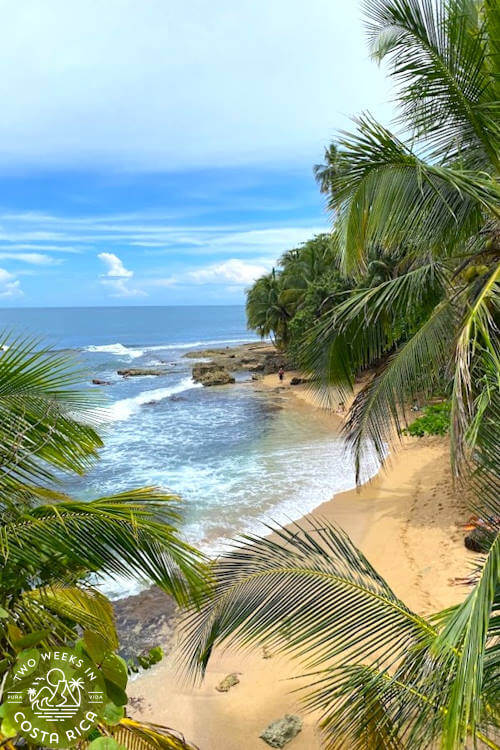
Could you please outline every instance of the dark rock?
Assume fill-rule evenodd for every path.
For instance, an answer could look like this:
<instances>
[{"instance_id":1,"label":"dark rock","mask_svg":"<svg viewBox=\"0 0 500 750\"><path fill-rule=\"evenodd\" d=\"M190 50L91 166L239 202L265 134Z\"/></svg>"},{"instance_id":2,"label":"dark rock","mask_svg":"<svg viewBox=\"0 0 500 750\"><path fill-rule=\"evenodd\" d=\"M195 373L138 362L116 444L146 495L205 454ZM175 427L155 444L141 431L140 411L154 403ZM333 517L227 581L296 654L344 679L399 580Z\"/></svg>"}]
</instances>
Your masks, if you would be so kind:
<instances>
[{"instance_id":1,"label":"dark rock","mask_svg":"<svg viewBox=\"0 0 500 750\"><path fill-rule=\"evenodd\" d=\"M124 369L117 370L118 374L124 377L151 376L159 376L167 374L164 369L147 368L128 368Z\"/></svg>"},{"instance_id":2,"label":"dark rock","mask_svg":"<svg viewBox=\"0 0 500 750\"><path fill-rule=\"evenodd\" d=\"M294 386L296 385L305 384L310 382L312 381L308 378L307 378L295 376L290 379L290 385Z\"/></svg>"},{"instance_id":3,"label":"dark rock","mask_svg":"<svg viewBox=\"0 0 500 750\"><path fill-rule=\"evenodd\" d=\"M301 731L303 723L299 716L286 714L283 718L272 722L260 735L260 738L264 740L270 746L276 748L282 748L296 736Z\"/></svg>"},{"instance_id":4,"label":"dark rock","mask_svg":"<svg viewBox=\"0 0 500 750\"><path fill-rule=\"evenodd\" d=\"M246 369L251 372L261 372L263 371L265 366L263 362L256 362L252 364L250 364L244 369Z\"/></svg>"},{"instance_id":5,"label":"dark rock","mask_svg":"<svg viewBox=\"0 0 500 750\"><path fill-rule=\"evenodd\" d=\"M464 539L464 544L466 548L474 552L487 552L491 544L491 533L489 533L484 529L480 527L475 527Z\"/></svg>"},{"instance_id":6,"label":"dark rock","mask_svg":"<svg viewBox=\"0 0 500 750\"><path fill-rule=\"evenodd\" d=\"M107 381L95 378L90 382L95 385L110 385L112 384L111 381Z\"/></svg>"},{"instance_id":7,"label":"dark rock","mask_svg":"<svg viewBox=\"0 0 500 750\"><path fill-rule=\"evenodd\" d=\"M222 385L236 382L235 378L229 374L225 368L216 362L209 362L207 363L197 363L193 366L192 373L193 380L200 383L204 386Z\"/></svg>"},{"instance_id":8,"label":"dark rock","mask_svg":"<svg viewBox=\"0 0 500 750\"><path fill-rule=\"evenodd\" d=\"M120 645L120 654L126 659L132 658L148 649L161 645L168 647L172 640L175 626L176 606L173 600L159 588L153 587L136 595L117 600L112 602L113 606Z\"/></svg>"},{"instance_id":9,"label":"dark rock","mask_svg":"<svg viewBox=\"0 0 500 750\"><path fill-rule=\"evenodd\" d=\"M266 354L264 358L263 364L263 368L264 374L268 374L277 373L281 367L286 368L288 364L285 357L277 351L273 351Z\"/></svg>"}]
</instances>

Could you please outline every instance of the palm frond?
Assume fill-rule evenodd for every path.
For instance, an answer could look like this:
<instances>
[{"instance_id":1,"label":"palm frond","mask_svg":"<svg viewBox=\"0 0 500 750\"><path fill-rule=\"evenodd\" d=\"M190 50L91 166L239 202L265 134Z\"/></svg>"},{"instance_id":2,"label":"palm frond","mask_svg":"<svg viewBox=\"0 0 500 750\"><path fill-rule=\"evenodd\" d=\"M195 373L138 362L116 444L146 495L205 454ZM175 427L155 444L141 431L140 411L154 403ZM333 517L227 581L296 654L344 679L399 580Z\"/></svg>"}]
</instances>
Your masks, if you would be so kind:
<instances>
[{"instance_id":1,"label":"palm frond","mask_svg":"<svg viewBox=\"0 0 500 750\"><path fill-rule=\"evenodd\" d=\"M304 343L301 354L301 367L312 375L319 384L330 385L352 385L353 374L359 369L366 367L391 350L402 335L401 320L410 328L421 321L443 297L448 284L446 271L442 265L431 260L376 286L355 291L345 300L323 315ZM324 365L327 359L340 366L338 371ZM342 372L349 372L351 377L345 377ZM339 346L342 353L339 357Z\"/></svg>"},{"instance_id":2,"label":"palm frond","mask_svg":"<svg viewBox=\"0 0 500 750\"><path fill-rule=\"evenodd\" d=\"M186 620L181 648L182 663L192 675L203 673L214 646L221 644L246 648L265 641L273 651L289 652L309 668L348 656L355 662L376 655L381 664L389 665L401 658L410 645L426 641L435 635L432 626L406 607L343 532L327 522L312 517L306 523L294 525L291 529L281 528L273 529L275 538L243 537L244 544L218 560L215 571L216 580L214 594L207 596L200 611L191 611Z\"/></svg>"},{"instance_id":3,"label":"palm frond","mask_svg":"<svg viewBox=\"0 0 500 750\"><path fill-rule=\"evenodd\" d=\"M500 533L491 546L477 582L472 591L463 603L453 612L433 646L433 650L439 661L439 667L445 674L451 658L455 662L452 681L446 706L446 713L443 729L443 750L450 750L464 746L468 733L480 727L484 717L484 708L483 673L487 647L492 635L489 629L490 618L500 613ZM498 678L500 674L500 653L496 650L489 653L488 669ZM458 658L450 655L458 652Z\"/></svg>"},{"instance_id":4,"label":"palm frond","mask_svg":"<svg viewBox=\"0 0 500 750\"><path fill-rule=\"evenodd\" d=\"M475 231L479 231L484 221L483 211L494 217L499 217L500 191L496 182L487 175L457 167L426 162L387 129L367 114L355 119L358 130L354 133L344 133L340 138L342 168L332 186L330 208L338 213L341 231L344 237L343 266L348 273L361 264L370 243L376 242L392 247L410 242L437 255L452 251Z\"/></svg>"},{"instance_id":5,"label":"palm frond","mask_svg":"<svg viewBox=\"0 0 500 750\"><path fill-rule=\"evenodd\" d=\"M36 570L45 551L49 552L55 566L59 557L63 558L65 569L80 565L85 570L107 575L152 580L180 603L184 603L200 589L206 587L208 578L203 556L179 538L175 525L180 519L177 497L163 493L153 488L144 488L88 502L65 501L52 505L41 505L33 509L20 511L17 517L0 526L0 558L10 566L32 566Z\"/></svg>"},{"instance_id":6,"label":"palm frond","mask_svg":"<svg viewBox=\"0 0 500 750\"><path fill-rule=\"evenodd\" d=\"M467 457L464 455L467 443L472 450L475 443L470 441L475 431L470 429L474 419L474 411L477 406L476 384L482 382L484 374L481 365L486 360L488 365L490 359L497 374L500 370L500 352L498 338L498 314L500 310L500 296L499 291L500 265L499 263L480 285L476 295L469 303L458 331L455 358L456 362L452 406L452 429L453 439L452 443L455 447L454 458L456 467L460 469L460 463ZM483 388L481 392L484 398L489 389ZM481 404L483 419L486 404ZM464 439L468 432L469 440Z\"/></svg>"},{"instance_id":7,"label":"palm frond","mask_svg":"<svg viewBox=\"0 0 500 750\"><path fill-rule=\"evenodd\" d=\"M45 587L24 592L14 603L13 611L16 621L24 632L28 632L45 627L51 627L51 635L61 642L60 633L61 621L71 621L83 629L87 629L100 634L110 650L118 649L118 641L115 628L113 609L109 600L100 592L90 587L68 586L53 584Z\"/></svg>"},{"instance_id":8,"label":"palm frond","mask_svg":"<svg viewBox=\"0 0 500 750\"><path fill-rule=\"evenodd\" d=\"M406 423L405 412L411 399L428 397L440 381L444 368L449 365L452 354L454 310L448 301L443 301L435 310L428 320L400 350L390 358L380 373L375 376L362 390L355 399L346 422L345 433L354 453L356 465L356 474L359 479L361 462L366 442L372 442L380 460L384 460L388 446L392 443L395 436L400 436Z\"/></svg>"},{"instance_id":9,"label":"palm frond","mask_svg":"<svg viewBox=\"0 0 500 750\"><path fill-rule=\"evenodd\" d=\"M196 746L186 741L182 735L174 730L157 724L143 722L130 718L123 718L113 733L114 739L122 746L130 750L198 750Z\"/></svg>"},{"instance_id":10,"label":"palm frond","mask_svg":"<svg viewBox=\"0 0 500 750\"><path fill-rule=\"evenodd\" d=\"M497 171L500 164L495 142L498 138L498 100L495 96L495 76L489 65L485 20L475 0L463 0L446 4L429 0L365 0L368 35L372 53L377 60L388 59L390 73L398 87L398 102L402 111L401 119L417 138L424 138L427 146L432 148L431 159L457 157L469 168L484 170L492 165ZM490 4L490 14L496 12Z\"/></svg>"},{"instance_id":11,"label":"palm frond","mask_svg":"<svg viewBox=\"0 0 500 750\"><path fill-rule=\"evenodd\" d=\"M53 468L83 474L92 464L102 443L91 423L96 416L99 404L95 393L81 388L82 372L75 368L74 360L66 353L55 352L43 347L39 340L3 334L0 339L0 500L8 502L10 494L33 485L42 485L54 479Z\"/></svg>"}]
</instances>

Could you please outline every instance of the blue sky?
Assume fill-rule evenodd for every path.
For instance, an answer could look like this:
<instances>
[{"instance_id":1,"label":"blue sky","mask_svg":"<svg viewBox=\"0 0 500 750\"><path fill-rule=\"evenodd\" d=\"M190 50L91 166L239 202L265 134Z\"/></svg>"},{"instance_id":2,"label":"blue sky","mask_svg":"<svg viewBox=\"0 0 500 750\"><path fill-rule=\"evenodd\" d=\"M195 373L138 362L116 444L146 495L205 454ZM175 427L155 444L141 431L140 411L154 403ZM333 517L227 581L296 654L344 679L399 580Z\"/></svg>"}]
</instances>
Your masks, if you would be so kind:
<instances>
[{"instance_id":1,"label":"blue sky","mask_svg":"<svg viewBox=\"0 0 500 750\"><path fill-rule=\"evenodd\" d=\"M366 109L387 120L390 93L382 72L369 60L358 3L339 0L177 0L40 0L7 0L2 5L0 79L0 305L227 304L243 302L245 288L283 252L330 225L312 175L312 164L321 160L323 150L338 129L350 127L348 116Z\"/></svg>"}]
</instances>

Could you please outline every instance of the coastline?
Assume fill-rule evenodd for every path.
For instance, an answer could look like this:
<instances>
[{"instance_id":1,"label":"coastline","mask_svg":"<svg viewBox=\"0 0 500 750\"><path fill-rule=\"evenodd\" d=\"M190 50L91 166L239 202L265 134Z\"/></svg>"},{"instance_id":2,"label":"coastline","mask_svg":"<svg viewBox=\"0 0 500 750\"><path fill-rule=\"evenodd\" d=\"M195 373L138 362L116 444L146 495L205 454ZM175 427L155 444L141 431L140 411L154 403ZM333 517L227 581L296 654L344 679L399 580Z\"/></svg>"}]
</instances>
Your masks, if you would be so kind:
<instances>
[{"instance_id":1,"label":"coastline","mask_svg":"<svg viewBox=\"0 0 500 750\"><path fill-rule=\"evenodd\" d=\"M418 613L425 615L463 600L466 589L450 579L450 571L457 576L465 575L468 561L474 557L464 548L462 527L468 517L464 499L453 487L446 440L441 438L406 438L400 450L374 478L360 488L337 494L309 514L330 520L343 528L401 598ZM180 683L173 668L171 654L152 670L142 675L131 684L132 711L142 718L175 727L203 750L251 750L265 747L258 735L272 721L288 713L298 713L304 720L303 730L290 745L293 750L312 750L320 747L314 726L316 717L303 711L295 693L297 682L290 683L289 678L301 673L297 665L281 657L265 658L263 653L245 654L231 650L218 649L211 661L203 685L194 687ZM317 404L307 385L290 386L291 373L287 373L282 385L276 374L264 375L255 382L255 386L290 391L303 402L303 408L314 408ZM238 673L240 682L227 693L218 693L214 687L229 673ZM338 432L343 414L331 414L332 430Z\"/></svg>"}]
</instances>

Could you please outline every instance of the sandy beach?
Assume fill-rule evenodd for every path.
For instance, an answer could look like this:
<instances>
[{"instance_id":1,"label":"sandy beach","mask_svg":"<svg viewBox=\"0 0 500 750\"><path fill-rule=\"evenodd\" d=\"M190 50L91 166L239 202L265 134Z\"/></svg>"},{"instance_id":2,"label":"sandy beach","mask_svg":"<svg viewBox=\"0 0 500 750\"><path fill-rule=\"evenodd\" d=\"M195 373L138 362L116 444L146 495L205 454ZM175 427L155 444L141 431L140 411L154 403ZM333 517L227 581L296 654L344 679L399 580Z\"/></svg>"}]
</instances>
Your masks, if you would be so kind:
<instances>
[{"instance_id":1,"label":"sandy beach","mask_svg":"<svg viewBox=\"0 0 500 750\"><path fill-rule=\"evenodd\" d=\"M333 521L345 530L402 599L417 612L424 615L459 602L464 596L466 590L453 579L466 574L468 563L473 557L464 547L462 526L468 517L463 495L453 487L446 440L439 438L407 438L399 452L391 456L387 466L369 483L358 489L339 494L317 508L314 514ZM261 750L266 746L258 735L271 721L289 713L297 713L304 719L303 731L287 746L292 750L314 750L321 747L315 728L315 716L305 714L293 690L298 686L287 679L300 673L296 664L280 657L264 658L264 653L254 652L250 655L220 650L212 657L203 685L195 687L180 683L174 672L170 657L130 685L131 714L176 728L203 750ZM259 387L286 388L314 408L313 398L305 385L289 386L292 373L288 373L282 386L275 375L268 375L259 381ZM238 673L240 683L225 693L216 692L215 687L228 673ZM340 415L331 414L332 430L338 432Z\"/></svg>"}]
</instances>

